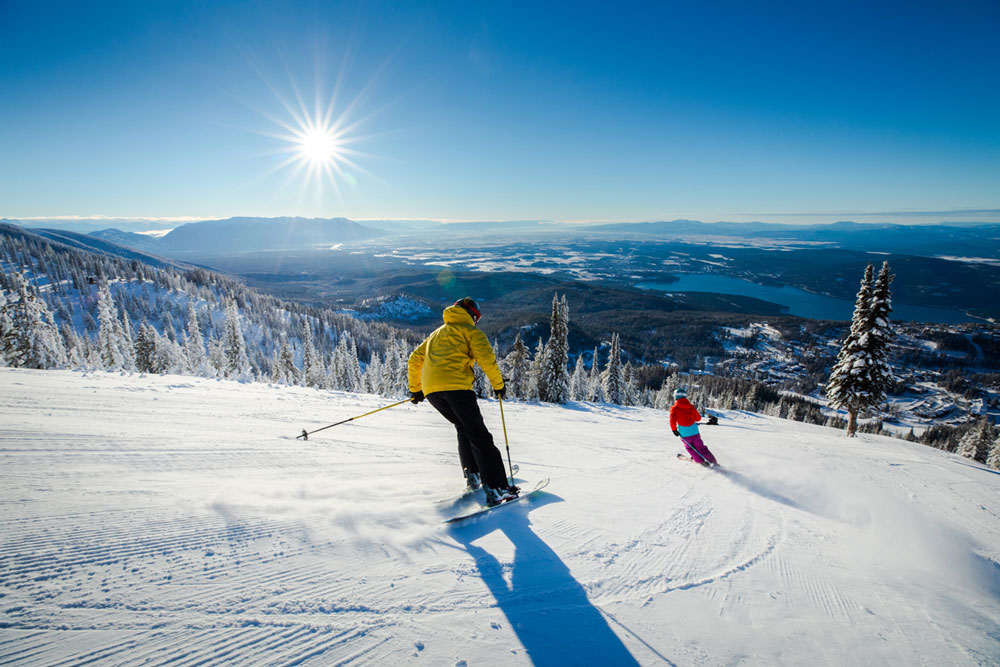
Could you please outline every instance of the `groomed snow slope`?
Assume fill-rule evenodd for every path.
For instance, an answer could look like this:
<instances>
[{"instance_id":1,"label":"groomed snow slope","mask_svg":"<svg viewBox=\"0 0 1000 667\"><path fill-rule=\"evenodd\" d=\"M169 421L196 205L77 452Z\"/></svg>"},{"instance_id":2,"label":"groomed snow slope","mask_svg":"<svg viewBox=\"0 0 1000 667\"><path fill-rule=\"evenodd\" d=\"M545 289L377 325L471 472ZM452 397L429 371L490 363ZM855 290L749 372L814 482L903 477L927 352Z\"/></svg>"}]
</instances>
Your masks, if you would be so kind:
<instances>
[{"instance_id":1,"label":"groomed snow slope","mask_svg":"<svg viewBox=\"0 0 1000 667\"><path fill-rule=\"evenodd\" d=\"M662 412L609 406L504 404L512 454L526 483L548 474L553 482L537 497L456 527L442 526L462 485L451 427L426 404L407 404L325 431L304 442L295 434L386 405L385 398L190 378L0 369L0 664L569 665L971 665L1000 663L1000 474L924 446L872 436L849 440L827 428L733 412L702 433L726 469L720 473L674 459L678 446ZM501 448L503 439L497 402L480 403Z\"/></svg>"}]
</instances>

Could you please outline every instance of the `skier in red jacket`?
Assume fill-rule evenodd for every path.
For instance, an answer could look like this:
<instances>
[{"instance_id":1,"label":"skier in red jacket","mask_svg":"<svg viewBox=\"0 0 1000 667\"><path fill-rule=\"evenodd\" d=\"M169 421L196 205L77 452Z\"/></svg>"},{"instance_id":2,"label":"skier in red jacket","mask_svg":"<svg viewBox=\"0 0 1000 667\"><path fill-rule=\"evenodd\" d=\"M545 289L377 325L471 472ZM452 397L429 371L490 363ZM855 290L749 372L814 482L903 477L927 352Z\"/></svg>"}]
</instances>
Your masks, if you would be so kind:
<instances>
[{"instance_id":1,"label":"skier in red jacket","mask_svg":"<svg viewBox=\"0 0 1000 667\"><path fill-rule=\"evenodd\" d=\"M714 456L703 442L698 429L698 423L701 417L697 410L687 398L686 390L682 388L677 388L674 393L675 402L671 407L669 413L670 427L674 435L681 438L692 460L713 467L718 465Z\"/></svg>"}]
</instances>

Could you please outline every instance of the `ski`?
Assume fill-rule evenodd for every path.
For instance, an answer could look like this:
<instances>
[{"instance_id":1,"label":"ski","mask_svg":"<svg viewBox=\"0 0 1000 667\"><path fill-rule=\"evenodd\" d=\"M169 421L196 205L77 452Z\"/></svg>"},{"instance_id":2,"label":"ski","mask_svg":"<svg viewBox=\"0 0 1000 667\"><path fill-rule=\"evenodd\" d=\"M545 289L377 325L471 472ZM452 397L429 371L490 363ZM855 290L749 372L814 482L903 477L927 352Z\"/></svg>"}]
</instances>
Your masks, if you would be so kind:
<instances>
[{"instance_id":1,"label":"ski","mask_svg":"<svg viewBox=\"0 0 1000 667\"><path fill-rule=\"evenodd\" d=\"M444 523L454 523L475 517L483 515L491 511L511 505L530 497L545 487L550 481L549 477L545 477L537 482L535 486L529 491L522 491L518 497L508 500L492 507L479 507L470 511L445 520Z\"/></svg>"},{"instance_id":2,"label":"ski","mask_svg":"<svg viewBox=\"0 0 1000 667\"><path fill-rule=\"evenodd\" d=\"M698 464L704 467L709 468L715 469L720 468L719 464L712 464L705 461L695 459L685 454L677 453L676 456L678 460L687 461Z\"/></svg>"},{"instance_id":3,"label":"ski","mask_svg":"<svg viewBox=\"0 0 1000 667\"><path fill-rule=\"evenodd\" d=\"M466 487L457 498L449 498L437 501L435 502L439 505L445 505L450 504L454 506L465 504L471 500L472 496L481 490L481 487L473 489ZM519 471L518 463L511 466L512 470L512 475L516 475ZM508 484L514 484L514 477L508 477Z\"/></svg>"}]
</instances>

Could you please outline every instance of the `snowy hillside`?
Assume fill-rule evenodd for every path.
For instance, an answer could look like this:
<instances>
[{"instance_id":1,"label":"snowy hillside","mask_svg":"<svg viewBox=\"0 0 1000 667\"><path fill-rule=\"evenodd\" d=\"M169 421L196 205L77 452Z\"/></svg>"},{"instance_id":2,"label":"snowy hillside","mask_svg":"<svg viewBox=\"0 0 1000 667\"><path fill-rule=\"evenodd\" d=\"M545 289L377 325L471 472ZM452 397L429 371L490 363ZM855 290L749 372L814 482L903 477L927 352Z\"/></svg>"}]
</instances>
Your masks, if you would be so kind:
<instances>
[{"instance_id":1,"label":"snowy hillside","mask_svg":"<svg viewBox=\"0 0 1000 667\"><path fill-rule=\"evenodd\" d=\"M0 664L149 664L706 665L974 665L1000 663L1000 474L927 446L870 435L847 441L838 430L738 412L723 412L719 426L703 427L704 438L726 469L716 472L674 459L679 447L661 411L602 405L504 404L511 453L525 483L551 475L546 493L470 523L444 527L462 485L451 427L426 404L406 404L296 441L294 435L391 403L375 396L184 377L0 369ZM501 448L504 440L497 402L482 401L483 413Z\"/></svg>"}]
</instances>

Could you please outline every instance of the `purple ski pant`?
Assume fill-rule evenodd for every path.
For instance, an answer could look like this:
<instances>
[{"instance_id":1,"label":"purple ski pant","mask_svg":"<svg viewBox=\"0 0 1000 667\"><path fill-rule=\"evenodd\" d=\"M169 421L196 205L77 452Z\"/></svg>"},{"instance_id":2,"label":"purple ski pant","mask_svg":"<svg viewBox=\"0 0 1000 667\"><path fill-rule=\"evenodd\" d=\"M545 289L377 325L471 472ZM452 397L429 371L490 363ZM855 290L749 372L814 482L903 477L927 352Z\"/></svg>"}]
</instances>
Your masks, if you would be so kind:
<instances>
[{"instance_id":1,"label":"purple ski pant","mask_svg":"<svg viewBox=\"0 0 1000 667\"><path fill-rule=\"evenodd\" d=\"M694 461L701 462L706 461L712 464L717 463L715 457L703 442L699 433L694 435L681 438L687 450L689 455Z\"/></svg>"}]
</instances>

